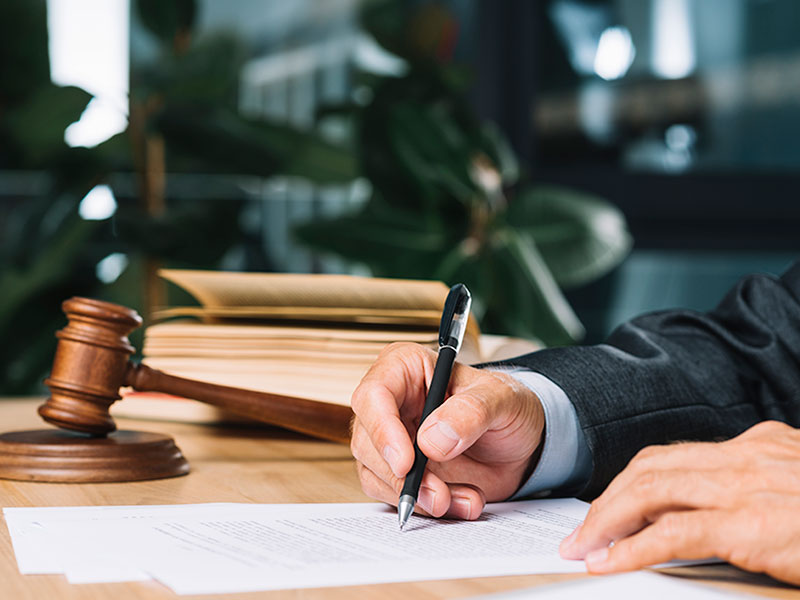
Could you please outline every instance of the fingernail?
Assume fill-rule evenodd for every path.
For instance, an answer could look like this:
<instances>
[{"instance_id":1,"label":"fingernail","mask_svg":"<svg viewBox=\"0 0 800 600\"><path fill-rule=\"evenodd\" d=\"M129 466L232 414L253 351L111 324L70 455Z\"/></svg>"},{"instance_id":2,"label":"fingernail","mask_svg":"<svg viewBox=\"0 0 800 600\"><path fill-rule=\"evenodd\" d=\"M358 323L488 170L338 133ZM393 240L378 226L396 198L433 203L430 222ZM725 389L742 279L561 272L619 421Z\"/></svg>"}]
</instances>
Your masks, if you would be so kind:
<instances>
[{"instance_id":1,"label":"fingernail","mask_svg":"<svg viewBox=\"0 0 800 600\"><path fill-rule=\"evenodd\" d=\"M386 445L383 450L383 456L386 461L389 465L392 471L396 477L401 477L404 475L399 472L399 454L395 448L390 445Z\"/></svg>"},{"instance_id":2,"label":"fingernail","mask_svg":"<svg viewBox=\"0 0 800 600\"><path fill-rule=\"evenodd\" d=\"M460 438L450 425L443 421L439 421L424 432L424 436L428 443L432 445L444 455L448 454L457 444Z\"/></svg>"},{"instance_id":3,"label":"fingernail","mask_svg":"<svg viewBox=\"0 0 800 600\"><path fill-rule=\"evenodd\" d=\"M429 514L433 514L433 510L436 496L436 493L433 489L423 485L420 489L417 502L419 506Z\"/></svg>"},{"instance_id":4,"label":"fingernail","mask_svg":"<svg viewBox=\"0 0 800 600\"><path fill-rule=\"evenodd\" d=\"M471 519L472 513L472 502L470 498L456 495L452 495L450 508L448 512L452 517L467 520Z\"/></svg>"},{"instance_id":5,"label":"fingernail","mask_svg":"<svg viewBox=\"0 0 800 600\"><path fill-rule=\"evenodd\" d=\"M585 563L590 571L598 571L603 569L609 556L609 548L605 547L605 548L596 549L588 553L585 558Z\"/></svg>"}]
</instances>

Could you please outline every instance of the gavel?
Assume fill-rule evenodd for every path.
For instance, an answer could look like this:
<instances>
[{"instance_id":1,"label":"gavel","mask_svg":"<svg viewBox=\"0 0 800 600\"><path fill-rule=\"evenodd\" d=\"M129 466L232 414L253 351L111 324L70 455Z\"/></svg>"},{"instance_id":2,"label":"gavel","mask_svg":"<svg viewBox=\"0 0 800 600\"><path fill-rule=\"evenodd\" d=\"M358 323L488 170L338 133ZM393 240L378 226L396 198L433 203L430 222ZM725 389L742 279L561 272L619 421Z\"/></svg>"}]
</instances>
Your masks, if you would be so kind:
<instances>
[{"instance_id":1,"label":"gavel","mask_svg":"<svg viewBox=\"0 0 800 600\"><path fill-rule=\"evenodd\" d=\"M49 399L37 410L43 419L60 428L102 437L116 430L116 425L109 412L110 406L120 398L119 391L124 385L139 391L159 392L200 401L255 420L335 442L349 443L352 410L346 406L281 395L224 386L173 376L129 360L135 349L126 337L143 322L135 310L123 306L87 298L75 297L63 302L62 307L68 319L68 325L56 334L58 342L51 375L45 381L51 392Z\"/></svg>"}]
</instances>

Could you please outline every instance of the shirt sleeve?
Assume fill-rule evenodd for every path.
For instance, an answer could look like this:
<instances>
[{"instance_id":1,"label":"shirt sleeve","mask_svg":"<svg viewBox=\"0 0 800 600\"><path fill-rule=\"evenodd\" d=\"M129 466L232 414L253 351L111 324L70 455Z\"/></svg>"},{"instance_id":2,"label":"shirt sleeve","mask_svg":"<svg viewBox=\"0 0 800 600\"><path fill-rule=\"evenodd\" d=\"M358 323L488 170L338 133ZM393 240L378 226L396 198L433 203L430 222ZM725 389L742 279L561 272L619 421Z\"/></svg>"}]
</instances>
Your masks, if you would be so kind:
<instances>
[{"instance_id":1,"label":"shirt sleeve","mask_svg":"<svg viewBox=\"0 0 800 600\"><path fill-rule=\"evenodd\" d=\"M493 370L502 370L528 387L539 399L543 407L545 419L545 437L541 454L537 465L529 478L509 500L516 500L532 497L540 497L553 494L570 495L583 488L590 478L592 467L592 457L578 419L575 409L564 391L555 383L543 375L520 368L512 368L492 367Z\"/></svg>"}]
</instances>

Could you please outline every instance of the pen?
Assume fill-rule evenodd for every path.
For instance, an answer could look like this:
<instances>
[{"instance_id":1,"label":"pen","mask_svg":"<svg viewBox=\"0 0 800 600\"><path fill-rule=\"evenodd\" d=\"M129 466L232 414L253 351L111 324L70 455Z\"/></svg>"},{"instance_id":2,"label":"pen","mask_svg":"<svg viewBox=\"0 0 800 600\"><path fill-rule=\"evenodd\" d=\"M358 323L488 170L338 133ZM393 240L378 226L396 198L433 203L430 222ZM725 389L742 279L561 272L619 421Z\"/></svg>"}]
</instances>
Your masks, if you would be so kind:
<instances>
[{"instance_id":1,"label":"pen","mask_svg":"<svg viewBox=\"0 0 800 600\"><path fill-rule=\"evenodd\" d=\"M439 328L439 349L432 379L426 398L418 429L429 414L442 404L445 397L454 361L462 343L468 320L471 303L471 296L466 286L462 284L456 284L450 290L446 299ZM401 531L415 508L421 481L428 459L420 450L415 439L414 446L415 458L411 469L405 479L398 503L398 515Z\"/></svg>"}]
</instances>

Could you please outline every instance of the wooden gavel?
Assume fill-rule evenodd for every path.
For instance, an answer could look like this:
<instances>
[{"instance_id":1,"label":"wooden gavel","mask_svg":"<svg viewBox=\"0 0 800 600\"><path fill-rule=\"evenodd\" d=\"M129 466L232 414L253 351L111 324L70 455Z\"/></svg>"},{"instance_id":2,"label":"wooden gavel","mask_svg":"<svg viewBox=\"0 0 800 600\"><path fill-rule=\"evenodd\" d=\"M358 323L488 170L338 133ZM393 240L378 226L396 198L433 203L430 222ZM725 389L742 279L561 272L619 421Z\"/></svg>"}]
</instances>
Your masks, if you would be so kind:
<instances>
[{"instance_id":1,"label":"wooden gavel","mask_svg":"<svg viewBox=\"0 0 800 600\"><path fill-rule=\"evenodd\" d=\"M120 398L119 387L129 386L135 390L160 392L204 402L252 419L336 442L349 443L352 412L347 406L218 385L172 376L144 365L131 362L128 357L135 351L127 336L143 323L141 317L133 310L119 305L86 298L75 297L64 302L62 306L68 318L68 325L56 334L58 343L51 375L44 383L51 389L51 397L37 409L42 418L58 427L102 437L116 430L116 425L109 412L110 406Z\"/></svg>"}]
</instances>

